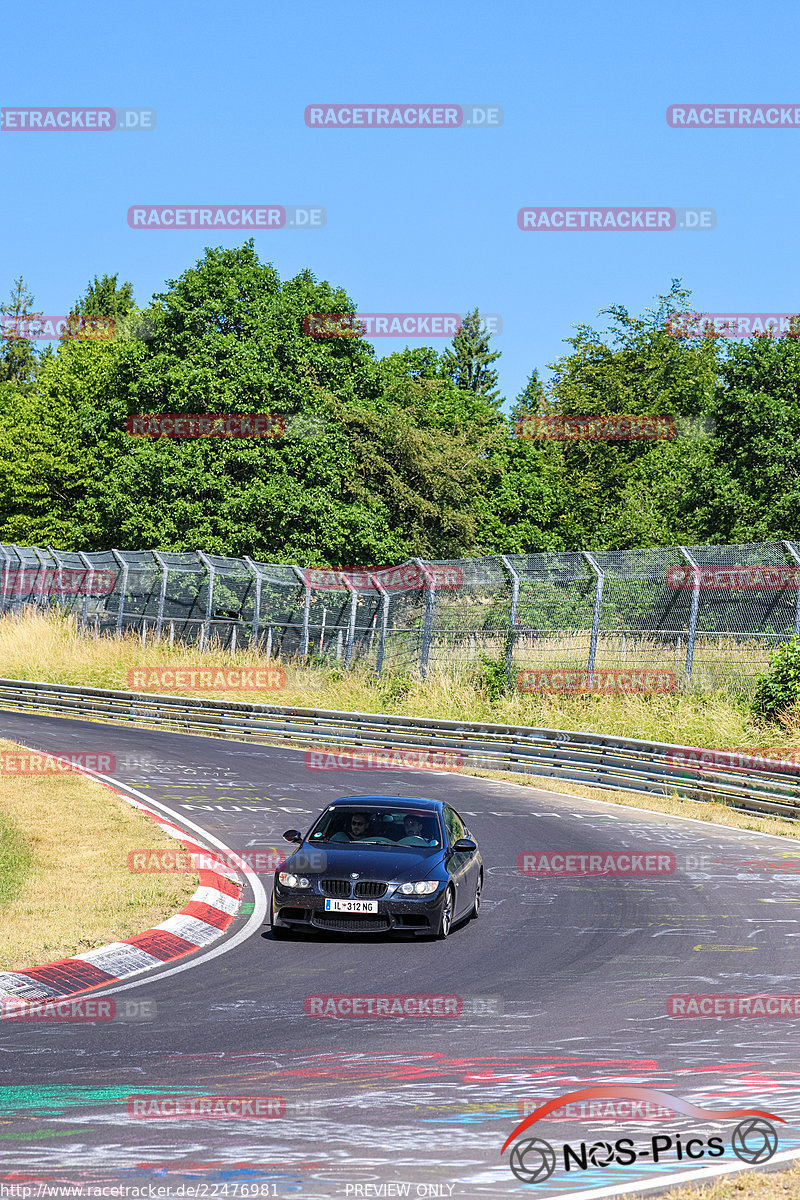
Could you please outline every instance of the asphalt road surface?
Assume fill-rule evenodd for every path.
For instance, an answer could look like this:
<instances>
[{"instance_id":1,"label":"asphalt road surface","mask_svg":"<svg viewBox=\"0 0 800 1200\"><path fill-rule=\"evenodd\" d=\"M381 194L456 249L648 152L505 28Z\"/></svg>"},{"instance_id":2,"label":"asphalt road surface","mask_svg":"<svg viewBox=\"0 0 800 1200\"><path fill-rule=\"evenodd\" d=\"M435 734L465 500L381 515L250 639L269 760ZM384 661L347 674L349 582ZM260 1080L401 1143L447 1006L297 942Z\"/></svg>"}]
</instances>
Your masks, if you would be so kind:
<instances>
[{"instance_id":1,"label":"asphalt road surface","mask_svg":"<svg viewBox=\"0 0 800 1200\"><path fill-rule=\"evenodd\" d=\"M669 995L796 995L798 987L798 843L462 775L426 772L322 772L305 769L303 751L3 711L1 735L48 752L102 751L116 756L115 779L235 849L279 846L285 828L307 827L325 803L342 794L386 794L445 798L465 816L486 864L481 917L456 928L445 942L331 935L274 941L267 923L222 954L258 911L272 873L247 881L242 913L214 948L108 989L115 999L154 1001L149 1020L0 1023L3 1086L0 1116L0 1194L39 1197L114 1186L127 1196L459 1197L615 1195L636 1182L661 1184L674 1174L742 1164L730 1146L737 1119L704 1120L611 1099L553 1113L521 1136L547 1139L557 1162L550 1178L523 1184L500 1149L527 1111L555 1096L593 1085L652 1087L709 1109L758 1108L778 1114L779 1156L800 1148L800 1017L669 1017ZM675 870L651 876L524 874L518 856L545 852L675 855ZM443 1017L317 1017L306 1015L306 998L325 996L460 996L461 1015ZM177 1097L277 1097L263 1116L131 1116L133 1098ZM605 1163L610 1151L595 1148L584 1167L562 1150L567 1142L576 1153L629 1137L638 1156L633 1164ZM723 1156L677 1159L678 1138L722 1138ZM654 1163L653 1137L673 1140Z\"/></svg>"}]
</instances>

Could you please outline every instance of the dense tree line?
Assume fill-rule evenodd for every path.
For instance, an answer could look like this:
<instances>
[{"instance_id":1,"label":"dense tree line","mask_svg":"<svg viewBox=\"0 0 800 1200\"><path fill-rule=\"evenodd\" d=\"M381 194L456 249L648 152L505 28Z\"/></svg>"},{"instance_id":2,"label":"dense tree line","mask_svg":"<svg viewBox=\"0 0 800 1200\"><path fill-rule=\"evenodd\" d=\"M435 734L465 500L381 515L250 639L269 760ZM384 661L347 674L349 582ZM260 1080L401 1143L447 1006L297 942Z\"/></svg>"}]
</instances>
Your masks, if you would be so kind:
<instances>
[{"instance_id":1,"label":"dense tree line","mask_svg":"<svg viewBox=\"0 0 800 1200\"><path fill-rule=\"evenodd\" d=\"M474 313L443 353L428 347L379 357L360 335L316 338L305 333L309 313L354 311L349 294L305 272L283 282L248 242L238 249L208 249L203 258L140 310L129 285L110 275L94 279L72 310L74 321L111 317L116 335L106 340L67 335L39 353L20 330L37 316L22 279L0 310L0 541L72 549L134 548L191 549L307 564L385 564L414 555L433 558L505 552L714 543L798 537L800 528L800 338L763 336L737 342L713 335L677 337L669 331L669 313L690 307L690 295L677 283L642 317L616 306L605 311L603 332L581 325L545 385L535 371L507 414L497 388L496 352ZM672 414L681 436L661 441L541 441L518 435L518 421L531 415ZM154 439L130 437L125 418L140 413L279 413L287 423L282 436L265 439Z\"/></svg>"}]
</instances>

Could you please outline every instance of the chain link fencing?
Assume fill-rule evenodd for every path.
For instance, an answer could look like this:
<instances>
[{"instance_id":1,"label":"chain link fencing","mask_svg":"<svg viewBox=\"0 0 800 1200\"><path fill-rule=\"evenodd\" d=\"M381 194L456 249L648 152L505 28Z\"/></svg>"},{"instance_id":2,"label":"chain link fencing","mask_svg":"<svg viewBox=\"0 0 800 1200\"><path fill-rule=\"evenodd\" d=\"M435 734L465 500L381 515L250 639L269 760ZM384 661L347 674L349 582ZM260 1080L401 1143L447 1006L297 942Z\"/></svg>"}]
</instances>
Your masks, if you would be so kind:
<instances>
[{"instance_id":1,"label":"chain link fencing","mask_svg":"<svg viewBox=\"0 0 800 1200\"><path fill-rule=\"evenodd\" d=\"M487 660L503 664L510 682L522 671L594 673L619 670L672 672L679 686L740 688L766 667L772 647L800 633L800 543L784 541L730 546L675 547L627 551L515 554L456 560L412 560L394 567L339 570L309 568L197 553L111 550L92 554L0 544L1 575L0 612L57 607L76 614L79 622L99 635L128 633L206 646L212 642L231 650L257 646L268 656L338 662L346 669L363 662L377 672L428 673L433 667Z\"/></svg>"}]
</instances>

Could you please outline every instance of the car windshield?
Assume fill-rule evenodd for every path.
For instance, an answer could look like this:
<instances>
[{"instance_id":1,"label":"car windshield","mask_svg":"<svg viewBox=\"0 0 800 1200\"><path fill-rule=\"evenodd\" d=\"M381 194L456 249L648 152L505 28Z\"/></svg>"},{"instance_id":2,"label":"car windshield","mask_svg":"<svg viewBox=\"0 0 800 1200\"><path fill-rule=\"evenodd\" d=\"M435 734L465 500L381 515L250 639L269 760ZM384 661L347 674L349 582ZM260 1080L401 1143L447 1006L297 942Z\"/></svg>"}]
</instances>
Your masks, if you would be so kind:
<instances>
[{"instance_id":1,"label":"car windshield","mask_svg":"<svg viewBox=\"0 0 800 1200\"><path fill-rule=\"evenodd\" d=\"M319 819L309 835L310 842L354 843L424 848L440 848L442 844L438 818L436 812L417 810L412 806L393 809L343 805L329 808Z\"/></svg>"}]
</instances>

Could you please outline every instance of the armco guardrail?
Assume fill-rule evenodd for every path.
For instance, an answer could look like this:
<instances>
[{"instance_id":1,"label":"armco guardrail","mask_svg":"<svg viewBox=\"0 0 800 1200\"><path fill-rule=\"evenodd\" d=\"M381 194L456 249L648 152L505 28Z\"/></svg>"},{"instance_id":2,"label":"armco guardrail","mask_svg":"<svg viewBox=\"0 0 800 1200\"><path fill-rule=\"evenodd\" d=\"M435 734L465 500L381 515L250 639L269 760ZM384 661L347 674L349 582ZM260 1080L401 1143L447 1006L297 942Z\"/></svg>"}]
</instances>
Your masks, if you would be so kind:
<instances>
[{"instance_id":1,"label":"armco guardrail","mask_svg":"<svg viewBox=\"0 0 800 1200\"><path fill-rule=\"evenodd\" d=\"M670 763L670 757L687 747L589 733L488 723L472 723L411 717L219 701L4 679L0 679L0 707L168 728L209 735L308 747L391 748L410 747L461 752L464 769L506 770L647 794L676 794L699 800L718 801L753 814L800 817L800 770L744 773L725 769L692 769Z\"/></svg>"}]
</instances>

